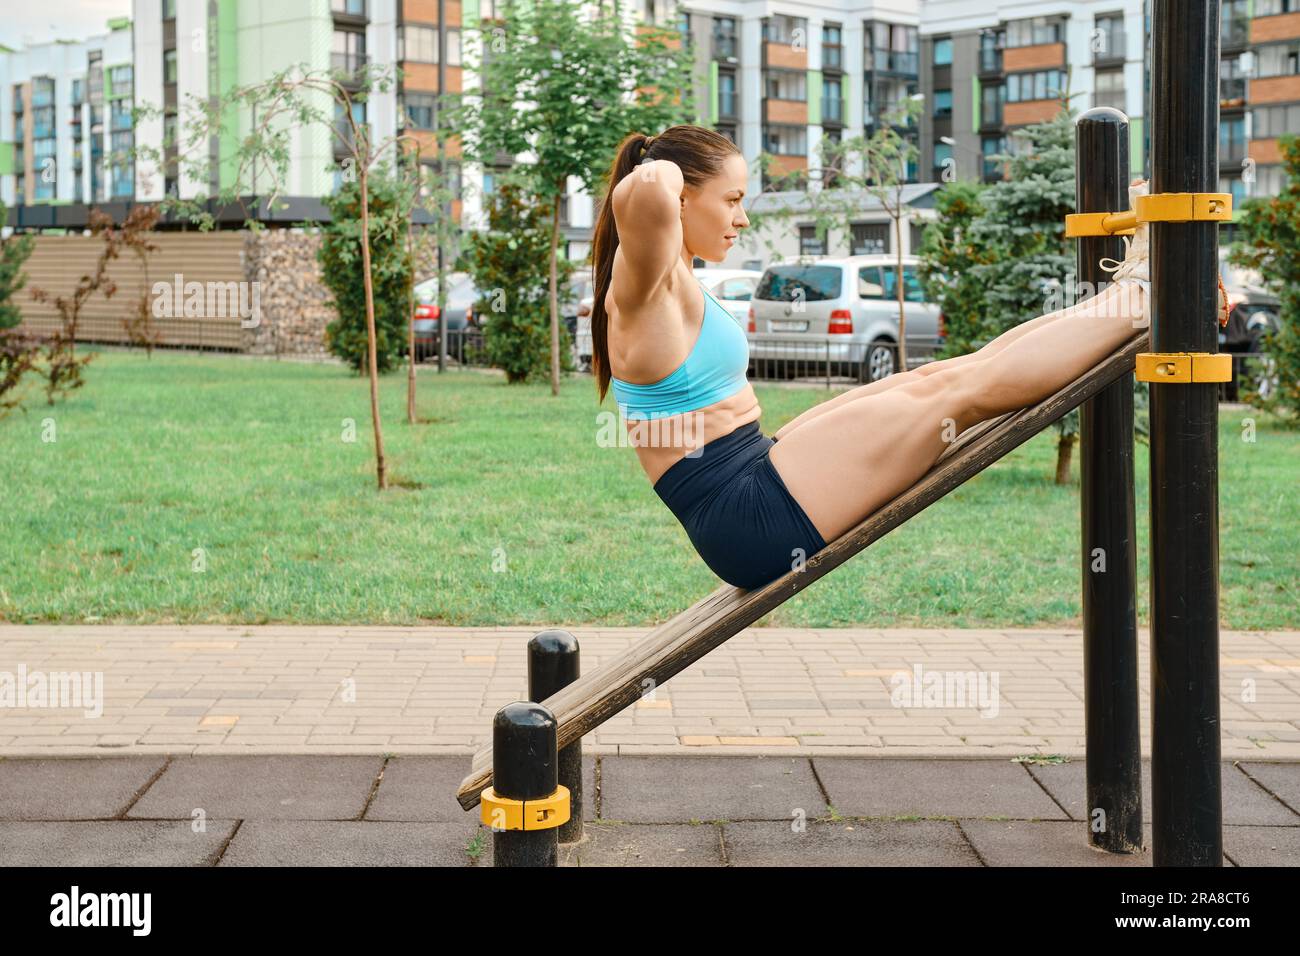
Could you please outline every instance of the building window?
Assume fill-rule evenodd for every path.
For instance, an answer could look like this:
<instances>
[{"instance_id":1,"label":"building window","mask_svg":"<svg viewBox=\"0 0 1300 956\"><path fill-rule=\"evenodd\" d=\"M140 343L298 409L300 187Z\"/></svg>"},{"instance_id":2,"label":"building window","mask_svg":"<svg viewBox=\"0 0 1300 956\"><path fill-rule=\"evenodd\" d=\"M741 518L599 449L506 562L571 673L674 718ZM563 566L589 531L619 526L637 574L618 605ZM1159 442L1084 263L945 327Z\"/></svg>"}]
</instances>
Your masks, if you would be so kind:
<instances>
[{"instance_id":1,"label":"building window","mask_svg":"<svg viewBox=\"0 0 1300 956\"><path fill-rule=\"evenodd\" d=\"M1258 139L1273 138L1289 133L1300 133L1300 104L1258 107L1252 111L1252 137Z\"/></svg>"},{"instance_id":2,"label":"building window","mask_svg":"<svg viewBox=\"0 0 1300 956\"><path fill-rule=\"evenodd\" d=\"M779 125L769 124L764 127L763 134L763 150L776 155L783 155L806 156L807 152L806 139L807 126Z\"/></svg>"},{"instance_id":3,"label":"building window","mask_svg":"<svg viewBox=\"0 0 1300 956\"><path fill-rule=\"evenodd\" d=\"M407 126L418 129L433 129L436 104L436 94L426 93L404 93L404 110Z\"/></svg>"},{"instance_id":4,"label":"building window","mask_svg":"<svg viewBox=\"0 0 1300 956\"><path fill-rule=\"evenodd\" d=\"M980 120L982 126L1001 126L1003 121L1003 106L1006 100L1006 86L1002 84L981 87L981 115Z\"/></svg>"},{"instance_id":5,"label":"building window","mask_svg":"<svg viewBox=\"0 0 1300 956\"><path fill-rule=\"evenodd\" d=\"M953 50L953 41L949 38L934 40L933 53L933 65L937 67L940 66L949 66L952 64Z\"/></svg>"},{"instance_id":6,"label":"building window","mask_svg":"<svg viewBox=\"0 0 1300 956\"><path fill-rule=\"evenodd\" d=\"M32 110L33 130L33 138L37 140L55 135L55 106L36 107Z\"/></svg>"},{"instance_id":7,"label":"building window","mask_svg":"<svg viewBox=\"0 0 1300 956\"><path fill-rule=\"evenodd\" d=\"M1300 72L1300 41L1294 40L1285 43L1273 44L1257 47L1255 52L1256 60L1255 77L1264 77L1294 75Z\"/></svg>"},{"instance_id":8,"label":"building window","mask_svg":"<svg viewBox=\"0 0 1300 956\"><path fill-rule=\"evenodd\" d=\"M1062 19L1055 17L1040 16L1011 21L1006 26L1006 44L1007 48L1057 43L1061 42L1063 26Z\"/></svg>"},{"instance_id":9,"label":"building window","mask_svg":"<svg viewBox=\"0 0 1300 956\"><path fill-rule=\"evenodd\" d=\"M842 67L842 46L841 27L837 24L825 24L823 28L823 47L822 58L823 68L838 69Z\"/></svg>"},{"instance_id":10,"label":"building window","mask_svg":"<svg viewBox=\"0 0 1300 956\"><path fill-rule=\"evenodd\" d=\"M163 81L165 85L177 83L177 53L175 49L165 50L163 56Z\"/></svg>"},{"instance_id":11,"label":"building window","mask_svg":"<svg viewBox=\"0 0 1300 956\"><path fill-rule=\"evenodd\" d=\"M825 235L818 237L816 225L799 227L800 255L826 255L826 246Z\"/></svg>"},{"instance_id":12,"label":"building window","mask_svg":"<svg viewBox=\"0 0 1300 956\"><path fill-rule=\"evenodd\" d=\"M1004 178L1004 161L994 158L1007 153L1007 141L1005 135L995 137L983 137L981 141L981 151L983 155L983 178L986 183L1000 180Z\"/></svg>"},{"instance_id":13,"label":"building window","mask_svg":"<svg viewBox=\"0 0 1300 956\"><path fill-rule=\"evenodd\" d=\"M919 37L917 27L875 21L864 33L865 52L865 70L886 71L915 76L919 74Z\"/></svg>"},{"instance_id":14,"label":"building window","mask_svg":"<svg viewBox=\"0 0 1300 956\"><path fill-rule=\"evenodd\" d=\"M37 77L32 79L31 98L31 106L36 107L53 106L54 102L55 88L54 79L47 77Z\"/></svg>"},{"instance_id":15,"label":"building window","mask_svg":"<svg viewBox=\"0 0 1300 956\"><path fill-rule=\"evenodd\" d=\"M1000 72L1002 68L1002 52L1005 46L1005 31L998 31L986 30L981 32L980 39L979 70L985 73Z\"/></svg>"},{"instance_id":16,"label":"building window","mask_svg":"<svg viewBox=\"0 0 1300 956\"><path fill-rule=\"evenodd\" d=\"M1300 11L1300 0L1255 0L1254 16L1261 17Z\"/></svg>"},{"instance_id":17,"label":"building window","mask_svg":"<svg viewBox=\"0 0 1300 956\"><path fill-rule=\"evenodd\" d=\"M933 99L934 105L933 117L937 118L951 117L952 113L952 91L949 89L935 90Z\"/></svg>"},{"instance_id":18,"label":"building window","mask_svg":"<svg viewBox=\"0 0 1300 956\"><path fill-rule=\"evenodd\" d=\"M1221 120L1219 127L1219 157L1220 163L1228 163L1239 164L1246 156L1246 141L1245 116L1240 115Z\"/></svg>"},{"instance_id":19,"label":"building window","mask_svg":"<svg viewBox=\"0 0 1300 956\"><path fill-rule=\"evenodd\" d=\"M110 111L110 130L115 131L130 130L132 126L132 109L129 101L116 99L111 102Z\"/></svg>"},{"instance_id":20,"label":"building window","mask_svg":"<svg viewBox=\"0 0 1300 956\"><path fill-rule=\"evenodd\" d=\"M407 25L398 28L398 57L402 60L436 64L438 60L438 31L436 27L416 26ZM461 65L461 57L460 30L449 28L446 32L446 44L448 56L448 65Z\"/></svg>"},{"instance_id":21,"label":"building window","mask_svg":"<svg viewBox=\"0 0 1300 956\"><path fill-rule=\"evenodd\" d=\"M806 79L807 73L803 71L768 69L765 73L765 94L767 98L774 99L806 102L807 98Z\"/></svg>"},{"instance_id":22,"label":"building window","mask_svg":"<svg viewBox=\"0 0 1300 956\"><path fill-rule=\"evenodd\" d=\"M714 17L713 22L712 41L713 45L713 58L724 60L736 58L737 47L736 22L734 18L726 17Z\"/></svg>"},{"instance_id":23,"label":"building window","mask_svg":"<svg viewBox=\"0 0 1300 956\"><path fill-rule=\"evenodd\" d=\"M162 20L175 19L176 15L176 0L162 0Z\"/></svg>"},{"instance_id":24,"label":"building window","mask_svg":"<svg viewBox=\"0 0 1300 956\"><path fill-rule=\"evenodd\" d=\"M1055 99L1060 97L1064 88L1064 73L1060 70L1045 70L1028 73L1012 74L1007 77L1007 102L1017 102Z\"/></svg>"},{"instance_id":25,"label":"building window","mask_svg":"<svg viewBox=\"0 0 1300 956\"><path fill-rule=\"evenodd\" d=\"M1241 68L1239 57L1229 57L1221 60L1220 65L1220 106L1234 106L1244 104L1246 93L1246 74Z\"/></svg>"},{"instance_id":26,"label":"building window","mask_svg":"<svg viewBox=\"0 0 1300 956\"><path fill-rule=\"evenodd\" d=\"M333 34L331 64L333 69L350 74L355 73L363 68L367 63L365 37L364 32L347 30L335 30Z\"/></svg>"},{"instance_id":27,"label":"building window","mask_svg":"<svg viewBox=\"0 0 1300 956\"><path fill-rule=\"evenodd\" d=\"M1123 15L1119 13L1096 17L1092 43L1093 57L1094 61L1101 60L1124 59L1126 42Z\"/></svg>"},{"instance_id":28,"label":"building window","mask_svg":"<svg viewBox=\"0 0 1300 956\"><path fill-rule=\"evenodd\" d=\"M822 101L821 105L823 122L843 122L842 105L842 85L840 79L827 77L824 81Z\"/></svg>"},{"instance_id":29,"label":"building window","mask_svg":"<svg viewBox=\"0 0 1300 956\"><path fill-rule=\"evenodd\" d=\"M943 180L945 171L950 168L954 168L954 147L946 143L939 142L934 145L934 165L935 179L939 181Z\"/></svg>"},{"instance_id":30,"label":"building window","mask_svg":"<svg viewBox=\"0 0 1300 956\"><path fill-rule=\"evenodd\" d=\"M361 17L366 16L366 0L331 0L331 6L332 12Z\"/></svg>"},{"instance_id":31,"label":"building window","mask_svg":"<svg viewBox=\"0 0 1300 956\"><path fill-rule=\"evenodd\" d=\"M129 97L133 91L133 67L129 64L109 68L109 81L110 95L115 98L120 97Z\"/></svg>"},{"instance_id":32,"label":"building window","mask_svg":"<svg viewBox=\"0 0 1300 956\"><path fill-rule=\"evenodd\" d=\"M731 71L719 71L718 78L718 109L720 117L733 117L737 115L737 98L735 73Z\"/></svg>"},{"instance_id":33,"label":"building window","mask_svg":"<svg viewBox=\"0 0 1300 956\"><path fill-rule=\"evenodd\" d=\"M850 255L886 254L887 250L889 237L889 225L881 223L859 223L850 225Z\"/></svg>"},{"instance_id":34,"label":"building window","mask_svg":"<svg viewBox=\"0 0 1300 956\"><path fill-rule=\"evenodd\" d=\"M1118 110L1123 111L1125 107L1125 90L1122 70L1102 71L1095 72L1095 87L1093 99L1093 107L1111 107Z\"/></svg>"},{"instance_id":35,"label":"building window","mask_svg":"<svg viewBox=\"0 0 1300 956\"><path fill-rule=\"evenodd\" d=\"M807 22L806 18L778 14L764 18L762 31L764 40L769 42L792 43L798 35L806 45L807 39Z\"/></svg>"}]
</instances>

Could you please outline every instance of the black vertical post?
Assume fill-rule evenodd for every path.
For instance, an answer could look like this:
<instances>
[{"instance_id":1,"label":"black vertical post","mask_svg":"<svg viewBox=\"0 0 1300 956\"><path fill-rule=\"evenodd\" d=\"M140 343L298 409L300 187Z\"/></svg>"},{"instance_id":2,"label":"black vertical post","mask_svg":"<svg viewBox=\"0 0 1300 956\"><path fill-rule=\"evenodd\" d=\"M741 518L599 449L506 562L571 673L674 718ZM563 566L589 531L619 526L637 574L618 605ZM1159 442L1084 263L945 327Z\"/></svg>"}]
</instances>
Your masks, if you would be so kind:
<instances>
[{"instance_id":1,"label":"black vertical post","mask_svg":"<svg viewBox=\"0 0 1300 956\"><path fill-rule=\"evenodd\" d=\"M528 698L540 703L580 677L580 649L577 639L568 631L555 629L541 631L531 639L528 645ZM583 837L583 769L582 738L578 738L559 752L558 783L569 790L571 803L569 820L558 829L558 840L560 844L578 842Z\"/></svg>"},{"instance_id":2,"label":"black vertical post","mask_svg":"<svg viewBox=\"0 0 1300 956\"><path fill-rule=\"evenodd\" d=\"M1150 382L1151 647L1153 864L1159 866L1222 866L1219 694L1217 382ZM1153 194L1218 191L1219 0L1154 0L1152 23L1153 47L1151 114ZM1151 223L1152 313L1152 352L1218 352L1217 222Z\"/></svg>"},{"instance_id":3,"label":"black vertical post","mask_svg":"<svg viewBox=\"0 0 1300 956\"><path fill-rule=\"evenodd\" d=\"M1136 615L1136 522L1134 496L1134 374L1130 372L1084 403L1080 413L1082 590L1086 742L1086 801L1089 842L1111 852L1132 853L1142 849L1142 826L1138 658ZM1085 111L1076 123L1076 212L1122 212L1128 208L1129 122L1124 113L1106 106ZM1117 236L1088 236L1077 239L1077 272L1081 293L1090 296L1101 291L1109 277L1099 264L1101 258L1124 259L1123 241Z\"/></svg>"},{"instance_id":4,"label":"black vertical post","mask_svg":"<svg viewBox=\"0 0 1300 956\"><path fill-rule=\"evenodd\" d=\"M557 791L557 723L548 709L534 702L514 702L500 709L495 716L493 726L493 789L498 796L518 801L543 800ZM558 862L558 827L541 829L502 829L493 831L493 867L555 867Z\"/></svg>"}]
</instances>

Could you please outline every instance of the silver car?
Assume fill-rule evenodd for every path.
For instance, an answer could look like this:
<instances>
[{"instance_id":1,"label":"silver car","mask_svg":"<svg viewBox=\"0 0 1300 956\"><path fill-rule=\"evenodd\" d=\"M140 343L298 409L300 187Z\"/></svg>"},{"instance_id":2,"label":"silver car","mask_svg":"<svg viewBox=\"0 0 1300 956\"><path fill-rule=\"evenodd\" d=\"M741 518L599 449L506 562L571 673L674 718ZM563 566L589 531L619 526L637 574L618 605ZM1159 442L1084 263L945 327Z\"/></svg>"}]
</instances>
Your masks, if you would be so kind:
<instances>
[{"instance_id":1,"label":"silver car","mask_svg":"<svg viewBox=\"0 0 1300 956\"><path fill-rule=\"evenodd\" d=\"M755 375L761 378L774 369L790 378L793 374L850 376L863 384L886 377L896 370L899 334L896 257L889 255L863 255L838 258L800 259L774 264L765 270L752 299L748 336ZM939 306L926 301L917 273L919 259L903 257L904 310L909 369L928 362L943 339Z\"/></svg>"}]
</instances>

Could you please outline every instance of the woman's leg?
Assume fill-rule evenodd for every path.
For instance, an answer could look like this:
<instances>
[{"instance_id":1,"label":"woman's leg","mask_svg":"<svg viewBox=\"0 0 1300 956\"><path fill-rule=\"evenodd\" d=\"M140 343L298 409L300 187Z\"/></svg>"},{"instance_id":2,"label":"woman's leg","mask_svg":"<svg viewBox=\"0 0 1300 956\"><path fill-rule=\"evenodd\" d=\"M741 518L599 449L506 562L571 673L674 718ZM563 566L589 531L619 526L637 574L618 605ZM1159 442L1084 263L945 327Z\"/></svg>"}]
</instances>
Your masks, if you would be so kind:
<instances>
[{"instance_id":1,"label":"woman's leg","mask_svg":"<svg viewBox=\"0 0 1300 956\"><path fill-rule=\"evenodd\" d=\"M920 379L937 372L990 358L1012 342L1037 329L1068 315L1075 314L1086 302L1031 319L1007 330L974 352L925 364L915 369L893 374L883 379L852 388L807 410L774 432L774 438L781 439L794 429L830 411L846 404Z\"/></svg>"},{"instance_id":2,"label":"woman's leg","mask_svg":"<svg viewBox=\"0 0 1300 956\"><path fill-rule=\"evenodd\" d=\"M770 461L797 502L829 543L918 481L962 431L980 421L1039 402L1110 355L1142 328L1142 294L1125 298L1128 289L1114 285L1069 314L1030 329L984 359L950 367L907 382L882 394L870 395L837 408L792 432L770 450Z\"/></svg>"}]
</instances>

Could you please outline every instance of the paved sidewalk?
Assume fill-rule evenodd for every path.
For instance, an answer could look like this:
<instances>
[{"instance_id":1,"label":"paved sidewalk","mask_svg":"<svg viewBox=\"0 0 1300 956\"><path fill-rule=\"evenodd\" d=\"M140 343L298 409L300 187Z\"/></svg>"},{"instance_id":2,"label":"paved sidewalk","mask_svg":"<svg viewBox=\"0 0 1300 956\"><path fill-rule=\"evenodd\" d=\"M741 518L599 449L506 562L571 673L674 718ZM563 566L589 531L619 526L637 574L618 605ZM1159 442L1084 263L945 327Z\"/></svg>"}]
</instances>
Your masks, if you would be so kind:
<instances>
[{"instance_id":1,"label":"paved sidewalk","mask_svg":"<svg viewBox=\"0 0 1300 956\"><path fill-rule=\"evenodd\" d=\"M470 754L489 739L492 714L526 692L525 645L536 629L297 626L0 626L0 695L23 691L73 672L88 674L78 707L50 708L35 699L0 701L0 756L311 754ZM1082 642L1080 631L801 629L750 628L584 738L587 754L649 755L1006 756L1025 754L1083 755ZM1222 633L1221 737L1223 758L1300 759L1300 631ZM576 629L586 671L645 635L647 628ZM1149 650L1145 630L1140 635L1142 753L1149 755ZM971 696L926 696L927 674L981 693Z\"/></svg>"},{"instance_id":2,"label":"paved sidewalk","mask_svg":"<svg viewBox=\"0 0 1300 956\"><path fill-rule=\"evenodd\" d=\"M1122 856L1089 847L1084 763L1027 765L1004 759L941 759L759 756L722 758L697 756L587 756L583 765L584 840L560 847L562 866L863 866L1152 866L1150 770L1143 766L1144 847ZM0 760L0 848L7 866L264 866L268 865L483 866L492 863L492 833L454 801L454 790L469 768L469 757L275 755L234 757L139 757ZM1241 762L1222 764L1224 865L1300 866L1300 763Z\"/></svg>"}]
</instances>

